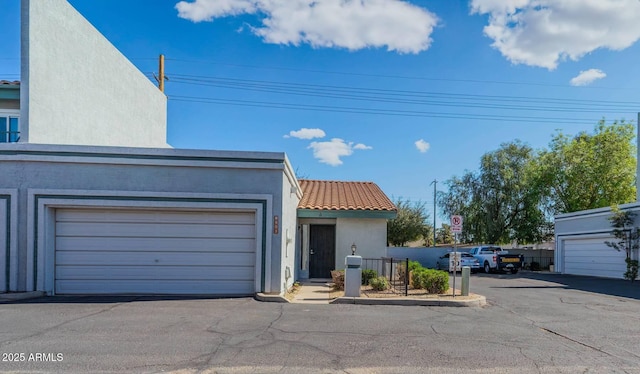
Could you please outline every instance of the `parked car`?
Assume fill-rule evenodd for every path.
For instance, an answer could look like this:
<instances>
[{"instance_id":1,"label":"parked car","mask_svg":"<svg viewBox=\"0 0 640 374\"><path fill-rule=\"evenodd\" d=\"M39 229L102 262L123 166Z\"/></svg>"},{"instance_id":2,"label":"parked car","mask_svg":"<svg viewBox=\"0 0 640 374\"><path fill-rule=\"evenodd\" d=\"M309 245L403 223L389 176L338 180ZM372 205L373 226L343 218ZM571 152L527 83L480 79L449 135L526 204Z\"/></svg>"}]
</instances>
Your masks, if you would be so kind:
<instances>
[{"instance_id":1,"label":"parked car","mask_svg":"<svg viewBox=\"0 0 640 374\"><path fill-rule=\"evenodd\" d=\"M488 273L493 271L508 272L515 274L523 267L524 259L523 255L510 254L498 246L489 245L487 246L481 246L472 248L468 253L477 259L478 259L485 273Z\"/></svg>"},{"instance_id":2,"label":"parked car","mask_svg":"<svg viewBox=\"0 0 640 374\"><path fill-rule=\"evenodd\" d=\"M481 268L480 262L473 256L468 253L464 252L457 252L460 256L460 267L469 266L472 273L478 272ZM450 253L448 253L438 258L436 265L436 269L449 271Z\"/></svg>"}]
</instances>

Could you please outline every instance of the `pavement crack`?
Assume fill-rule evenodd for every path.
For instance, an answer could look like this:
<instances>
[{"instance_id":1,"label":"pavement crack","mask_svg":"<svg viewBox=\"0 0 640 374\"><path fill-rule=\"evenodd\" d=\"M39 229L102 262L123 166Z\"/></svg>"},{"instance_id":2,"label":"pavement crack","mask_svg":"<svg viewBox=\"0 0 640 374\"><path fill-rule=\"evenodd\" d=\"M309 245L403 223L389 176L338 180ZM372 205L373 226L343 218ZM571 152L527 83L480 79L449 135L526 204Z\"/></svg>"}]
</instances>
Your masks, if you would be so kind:
<instances>
[{"instance_id":1,"label":"pavement crack","mask_svg":"<svg viewBox=\"0 0 640 374\"><path fill-rule=\"evenodd\" d=\"M614 355L599 348L582 342L562 334L552 330L542 327L537 327L544 331L575 343L580 345L591 349L611 357L620 358L620 357Z\"/></svg>"}]
</instances>

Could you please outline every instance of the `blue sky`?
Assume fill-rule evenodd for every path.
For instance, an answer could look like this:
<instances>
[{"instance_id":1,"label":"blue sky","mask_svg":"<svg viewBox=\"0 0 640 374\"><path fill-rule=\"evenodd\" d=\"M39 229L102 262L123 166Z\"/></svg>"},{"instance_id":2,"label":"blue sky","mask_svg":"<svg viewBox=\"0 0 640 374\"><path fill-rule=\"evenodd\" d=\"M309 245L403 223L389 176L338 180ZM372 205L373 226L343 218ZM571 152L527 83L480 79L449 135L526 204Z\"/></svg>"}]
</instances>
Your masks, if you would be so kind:
<instances>
[{"instance_id":1,"label":"blue sky","mask_svg":"<svg viewBox=\"0 0 640 374\"><path fill-rule=\"evenodd\" d=\"M324 0L70 0L71 4L147 75L157 72L158 54L166 55L168 110L168 143L177 148L286 152L298 174L311 179L375 181L390 197L421 200L432 207L432 180L444 181L478 167L480 155L498 148L501 143L518 139L537 149L546 146L557 129L569 134L592 130L600 118L635 120L640 107L640 2L636 0L435 0L411 1L387 0L352 1ZM19 0L2 0L0 23L4 54L0 59L0 79L19 79Z\"/></svg>"}]
</instances>

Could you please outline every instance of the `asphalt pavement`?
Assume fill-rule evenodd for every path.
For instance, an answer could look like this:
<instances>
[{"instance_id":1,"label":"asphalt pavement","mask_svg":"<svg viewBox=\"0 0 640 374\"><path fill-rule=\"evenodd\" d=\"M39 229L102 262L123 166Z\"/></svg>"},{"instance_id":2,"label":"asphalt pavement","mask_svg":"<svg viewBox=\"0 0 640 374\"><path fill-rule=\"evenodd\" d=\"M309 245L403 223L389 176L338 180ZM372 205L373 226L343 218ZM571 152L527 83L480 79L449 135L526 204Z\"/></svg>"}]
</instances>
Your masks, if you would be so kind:
<instances>
[{"instance_id":1,"label":"asphalt pavement","mask_svg":"<svg viewBox=\"0 0 640 374\"><path fill-rule=\"evenodd\" d=\"M471 291L486 296L487 306L468 308L408 306L264 303L251 298L225 299L166 297L51 297L0 304L0 372L77 372L272 373L559 373L640 373L640 283L524 272L516 275L481 274L472 276Z\"/></svg>"}]
</instances>

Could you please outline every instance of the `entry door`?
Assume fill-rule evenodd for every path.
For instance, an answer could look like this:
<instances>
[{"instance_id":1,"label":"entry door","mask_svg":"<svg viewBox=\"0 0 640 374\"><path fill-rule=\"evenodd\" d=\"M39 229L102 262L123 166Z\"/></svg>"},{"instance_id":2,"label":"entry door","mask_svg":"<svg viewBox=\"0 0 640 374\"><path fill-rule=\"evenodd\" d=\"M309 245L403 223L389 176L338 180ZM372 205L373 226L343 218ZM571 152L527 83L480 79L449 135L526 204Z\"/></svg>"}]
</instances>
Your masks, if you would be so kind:
<instances>
[{"instance_id":1,"label":"entry door","mask_svg":"<svg viewBox=\"0 0 640 374\"><path fill-rule=\"evenodd\" d=\"M330 271L335 269L335 225L310 225L310 264L309 268L310 272L310 278L330 278L331 276Z\"/></svg>"}]
</instances>

